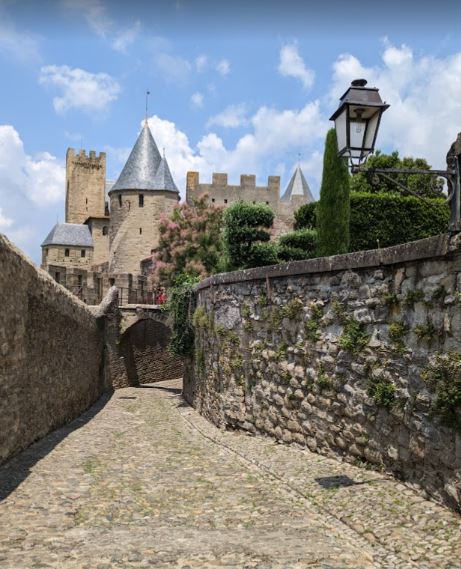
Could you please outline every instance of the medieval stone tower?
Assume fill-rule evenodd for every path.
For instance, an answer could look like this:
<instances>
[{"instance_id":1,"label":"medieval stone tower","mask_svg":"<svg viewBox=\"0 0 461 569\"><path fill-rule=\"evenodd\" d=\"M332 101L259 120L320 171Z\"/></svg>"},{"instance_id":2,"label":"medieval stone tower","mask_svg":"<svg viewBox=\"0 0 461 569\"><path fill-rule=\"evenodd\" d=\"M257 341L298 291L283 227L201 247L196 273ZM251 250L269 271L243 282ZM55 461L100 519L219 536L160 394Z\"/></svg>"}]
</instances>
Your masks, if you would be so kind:
<instances>
[{"instance_id":1,"label":"medieval stone tower","mask_svg":"<svg viewBox=\"0 0 461 569\"><path fill-rule=\"evenodd\" d=\"M140 273L140 260L148 257L159 242L159 222L162 216L169 216L179 199L179 192L174 182L165 157L161 157L146 120L142 130L118 179L109 193L110 201L110 223L109 236L110 240L109 273L131 273L135 275Z\"/></svg>"},{"instance_id":2,"label":"medieval stone tower","mask_svg":"<svg viewBox=\"0 0 461 569\"><path fill-rule=\"evenodd\" d=\"M90 151L88 157L83 149L77 155L73 148L68 148L66 156L66 192L65 219L66 223L82 224L90 217L100 218L105 216L105 190L106 168L106 155L102 151L98 157L94 151Z\"/></svg>"}]
</instances>

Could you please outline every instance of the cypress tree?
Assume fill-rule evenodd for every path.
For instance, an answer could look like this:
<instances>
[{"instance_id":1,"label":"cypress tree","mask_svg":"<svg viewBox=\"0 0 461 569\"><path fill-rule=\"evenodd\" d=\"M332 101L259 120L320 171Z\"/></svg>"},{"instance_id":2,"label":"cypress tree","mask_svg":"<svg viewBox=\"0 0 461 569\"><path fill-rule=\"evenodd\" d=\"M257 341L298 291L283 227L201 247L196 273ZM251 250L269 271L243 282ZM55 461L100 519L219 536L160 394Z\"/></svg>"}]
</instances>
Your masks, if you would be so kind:
<instances>
[{"instance_id":1,"label":"cypress tree","mask_svg":"<svg viewBox=\"0 0 461 569\"><path fill-rule=\"evenodd\" d=\"M318 243L318 255L325 256L346 253L349 249L350 236L349 231L350 209L349 174L346 159L338 157L336 130L331 128L327 134L325 144L322 181L317 211Z\"/></svg>"}]
</instances>

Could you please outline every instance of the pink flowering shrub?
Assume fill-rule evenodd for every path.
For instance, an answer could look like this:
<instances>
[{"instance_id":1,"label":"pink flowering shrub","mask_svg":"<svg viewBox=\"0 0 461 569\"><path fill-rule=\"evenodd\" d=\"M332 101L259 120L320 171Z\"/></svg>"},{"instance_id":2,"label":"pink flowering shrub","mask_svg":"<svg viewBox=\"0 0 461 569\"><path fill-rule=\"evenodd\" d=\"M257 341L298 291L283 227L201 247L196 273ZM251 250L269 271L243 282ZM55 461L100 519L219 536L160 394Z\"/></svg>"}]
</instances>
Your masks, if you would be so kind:
<instances>
[{"instance_id":1,"label":"pink flowering shrub","mask_svg":"<svg viewBox=\"0 0 461 569\"><path fill-rule=\"evenodd\" d=\"M222 208L211 205L206 195L189 204L186 203L176 206L170 218L162 217L160 221L160 241L158 247L152 252L153 268L151 278L154 285L171 286L178 275L185 273L203 278L215 272L222 263L223 255L222 232Z\"/></svg>"}]
</instances>

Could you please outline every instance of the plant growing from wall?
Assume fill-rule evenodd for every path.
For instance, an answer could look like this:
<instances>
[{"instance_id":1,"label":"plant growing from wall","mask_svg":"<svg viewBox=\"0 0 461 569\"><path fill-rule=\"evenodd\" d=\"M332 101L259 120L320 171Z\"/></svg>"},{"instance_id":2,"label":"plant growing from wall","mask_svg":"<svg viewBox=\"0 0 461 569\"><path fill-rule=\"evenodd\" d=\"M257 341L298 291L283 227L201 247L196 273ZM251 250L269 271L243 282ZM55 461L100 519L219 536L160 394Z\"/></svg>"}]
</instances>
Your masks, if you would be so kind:
<instances>
[{"instance_id":1,"label":"plant growing from wall","mask_svg":"<svg viewBox=\"0 0 461 569\"><path fill-rule=\"evenodd\" d=\"M337 139L335 129L330 129L326 137L323 166L323 171L319 202L317 208L318 254L324 256L346 253L349 249L350 198L349 193L349 174L346 160L338 157Z\"/></svg>"},{"instance_id":2,"label":"plant growing from wall","mask_svg":"<svg viewBox=\"0 0 461 569\"><path fill-rule=\"evenodd\" d=\"M234 270L273 264L277 263L277 253L275 245L270 242L270 232L274 219L274 213L266 204L253 204L241 201L230 206L224 213L224 242L228 260L228 270Z\"/></svg>"},{"instance_id":3,"label":"plant growing from wall","mask_svg":"<svg viewBox=\"0 0 461 569\"><path fill-rule=\"evenodd\" d=\"M437 336L441 336L441 331L436 328L431 319L427 318L425 323L415 326L414 331L417 336L420 340L424 340L430 342Z\"/></svg>"},{"instance_id":4,"label":"plant growing from wall","mask_svg":"<svg viewBox=\"0 0 461 569\"><path fill-rule=\"evenodd\" d=\"M181 356L191 355L193 350L194 340L194 333L190 313L190 307L193 289L199 280L198 276L182 275L176 279L173 287L169 291L168 299L165 308L169 313L172 324L172 331L170 339L170 350L175 354Z\"/></svg>"},{"instance_id":5,"label":"plant growing from wall","mask_svg":"<svg viewBox=\"0 0 461 569\"><path fill-rule=\"evenodd\" d=\"M306 339L312 342L317 342L320 338L320 333L319 329L320 325L320 321L323 316L323 312L322 307L318 304L313 304L310 308L311 316L309 320L304 323L304 330Z\"/></svg>"},{"instance_id":6,"label":"plant growing from wall","mask_svg":"<svg viewBox=\"0 0 461 569\"><path fill-rule=\"evenodd\" d=\"M420 302L424 300L424 292L420 289L416 289L412 290L409 290L406 295L404 300L404 304L407 306L412 306L416 303Z\"/></svg>"},{"instance_id":7,"label":"plant growing from wall","mask_svg":"<svg viewBox=\"0 0 461 569\"><path fill-rule=\"evenodd\" d=\"M442 424L455 429L461 433L461 354L453 351L443 353L439 353L432 356L428 364L421 375L422 379L435 391L436 398L433 404L433 413L440 418Z\"/></svg>"},{"instance_id":8,"label":"plant growing from wall","mask_svg":"<svg viewBox=\"0 0 461 569\"><path fill-rule=\"evenodd\" d=\"M354 354L358 354L368 343L369 339L369 334L366 333L366 328L364 323L358 321L352 317L346 317L342 334L338 341L340 347Z\"/></svg>"},{"instance_id":9,"label":"plant growing from wall","mask_svg":"<svg viewBox=\"0 0 461 569\"><path fill-rule=\"evenodd\" d=\"M376 404L389 410L392 408L395 402L395 398L396 388L392 381L385 377L381 376L379 377L370 379L367 392L369 396L373 399Z\"/></svg>"},{"instance_id":10,"label":"plant growing from wall","mask_svg":"<svg viewBox=\"0 0 461 569\"><path fill-rule=\"evenodd\" d=\"M159 226L160 234L159 245L154 251L152 257L153 261L152 282L164 286L171 286L178 275L183 273L201 277L205 277L223 268L222 217L222 209L209 204L206 195L190 203L185 203L177 206L169 218L161 218Z\"/></svg>"},{"instance_id":11,"label":"plant growing from wall","mask_svg":"<svg viewBox=\"0 0 461 569\"><path fill-rule=\"evenodd\" d=\"M403 340L404 336L408 331L408 327L401 321L397 321L392 323L389 327L389 337L395 349L400 352L405 350L405 346Z\"/></svg>"}]
</instances>

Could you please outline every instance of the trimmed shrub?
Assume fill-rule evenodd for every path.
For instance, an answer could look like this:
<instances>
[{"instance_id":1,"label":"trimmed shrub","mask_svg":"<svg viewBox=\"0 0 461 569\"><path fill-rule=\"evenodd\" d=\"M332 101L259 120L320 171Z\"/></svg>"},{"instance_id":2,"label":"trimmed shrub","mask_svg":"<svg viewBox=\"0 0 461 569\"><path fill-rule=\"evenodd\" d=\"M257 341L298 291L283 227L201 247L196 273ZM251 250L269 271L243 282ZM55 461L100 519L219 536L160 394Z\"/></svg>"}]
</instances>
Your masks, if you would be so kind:
<instances>
[{"instance_id":1,"label":"trimmed shrub","mask_svg":"<svg viewBox=\"0 0 461 569\"><path fill-rule=\"evenodd\" d=\"M313 203L306 204L300 207L294 214L295 221L294 226L294 230L303 229L316 229L316 220L317 202L311 202Z\"/></svg>"},{"instance_id":2,"label":"trimmed shrub","mask_svg":"<svg viewBox=\"0 0 461 569\"><path fill-rule=\"evenodd\" d=\"M350 200L351 207L350 218L350 234L351 238L350 251L374 249L378 247L385 247L420 239L447 232L450 214L448 206L443 198L432 199L425 201L412 196L384 193L351 193ZM296 214L306 206L302 206L295 214L295 218L299 220L299 228L303 227L303 213L296 218Z\"/></svg>"},{"instance_id":3,"label":"trimmed shrub","mask_svg":"<svg viewBox=\"0 0 461 569\"><path fill-rule=\"evenodd\" d=\"M224 242L228 259L228 270L242 269L273 264L277 262L276 247L271 243L267 243L270 239L270 230L273 224L274 213L266 204L256 204L240 201L230 206L224 213Z\"/></svg>"},{"instance_id":4,"label":"trimmed shrub","mask_svg":"<svg viewBox=\"0 0 461 569\"><path fill-rule=\"evenodd\" d=\"M325 144L322 181L320 193L320 200L317 207L318 255L325 256L346 253L349 249L349 223L350 213L349 190L349 175L347 161L343 158L338 157L337 140L335 129L330 129L327 134Z\"/></svg>"},{"instance_id":5,"label":"trimmed shrub","mask_svg":"<svg viewBox=\"0 0 461 569\"><path fill-rule=\"evenodd\" d=\"M437 198L424 201L416 197L391 194L385 194L353 193L351 197L351 210L350 229L351 241L350 250L355 251L373 249L380 247L386 247L421 239L446 232L448 227L450 212L445 200Z\"/></svg>"},{"instance_id":6,"label":"trimmed shrub","mask_svg":"<svg viewBox=\"0 0 461 569\"><path fill-rule=\"evenodd\" d=\"M317 232L312 229L300 229L285 234L280 237L278 241L278 255L280 260L285 262L287 261L308 259L316 256L317 238Z\"/></svg>"}]
</instances>

